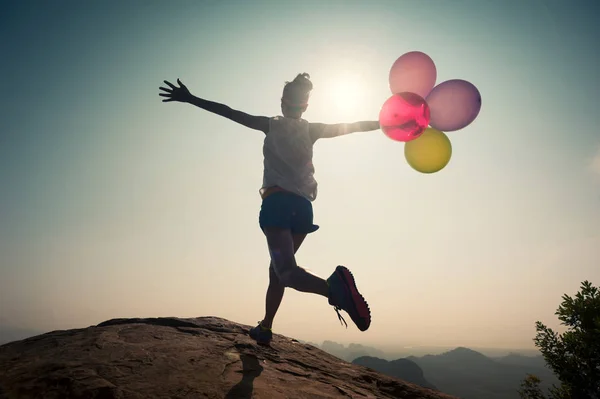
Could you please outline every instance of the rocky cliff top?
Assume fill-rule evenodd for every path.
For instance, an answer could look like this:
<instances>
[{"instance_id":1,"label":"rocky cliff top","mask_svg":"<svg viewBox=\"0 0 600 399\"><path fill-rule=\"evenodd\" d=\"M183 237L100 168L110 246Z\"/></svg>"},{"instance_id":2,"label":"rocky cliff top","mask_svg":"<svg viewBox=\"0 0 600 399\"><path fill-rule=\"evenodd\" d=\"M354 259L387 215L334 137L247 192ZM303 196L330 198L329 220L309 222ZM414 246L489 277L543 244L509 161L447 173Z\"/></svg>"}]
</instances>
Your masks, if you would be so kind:
<instances>
[{"instance_id":1,"label":"rocky cliff top","mask_svg":"<svg viewBox=\"0 0 600 399\"><path fill-rule=\"evenodd\" d=\"M53 332L0 346L0 398L108 398L295 398L396 398L451 399L447 395L380 374L372 370L341 360L314 347L280 335L275 335L271 347L258 346L247 334L249 327L220 318L203 317L190 319L168 318L136 319L114 319L88 328Z\"/></svg>"}]
</instances>

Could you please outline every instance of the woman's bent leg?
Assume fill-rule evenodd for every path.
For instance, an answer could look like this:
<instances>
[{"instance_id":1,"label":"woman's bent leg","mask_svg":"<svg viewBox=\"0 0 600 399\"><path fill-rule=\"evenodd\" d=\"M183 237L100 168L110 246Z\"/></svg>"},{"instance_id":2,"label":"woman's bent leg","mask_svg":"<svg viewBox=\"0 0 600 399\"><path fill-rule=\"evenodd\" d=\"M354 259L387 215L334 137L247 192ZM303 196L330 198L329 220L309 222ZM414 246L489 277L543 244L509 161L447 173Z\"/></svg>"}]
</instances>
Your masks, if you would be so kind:
<instances>
[{"instance_id":1,"label":"woman's bent leg","mask_svg":"<svg viewBox=\"0 0 600 399\"><path fill-rule=\"evenodd\" d=\"M328 298L328 284L325 280L305 270L297 265L294 254L294 242L291 230L273 227L264 228L271 257L272 265L279 282L285 287L289 287L298 291L318 294Z\"/></svg>"}]
</instances>

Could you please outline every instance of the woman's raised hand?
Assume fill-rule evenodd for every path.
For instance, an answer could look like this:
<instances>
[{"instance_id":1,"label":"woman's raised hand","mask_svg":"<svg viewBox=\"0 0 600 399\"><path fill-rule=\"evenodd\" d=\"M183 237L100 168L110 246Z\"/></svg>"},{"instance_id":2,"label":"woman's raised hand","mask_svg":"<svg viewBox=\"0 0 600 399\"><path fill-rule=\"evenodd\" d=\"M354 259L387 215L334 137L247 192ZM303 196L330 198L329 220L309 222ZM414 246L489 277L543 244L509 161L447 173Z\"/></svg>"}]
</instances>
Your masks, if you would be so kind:
<instances>
[{"instance_id":1,"label":"woman's raised hand","mask_svg":"<svg viewBox=\"0 0 600 399\"><path fill-rule=\"evenodd\" d=\"M164 91L159 93L160 97L167 97L161 101L166 102L176 101L181 102L188 102L192 96L190 92L186 86L177 78L177 83L181 86L178 87L169 82L165 80L164 83L169 86L169 88L163 87L159 88Z\"/></svg>"}]
</instances>

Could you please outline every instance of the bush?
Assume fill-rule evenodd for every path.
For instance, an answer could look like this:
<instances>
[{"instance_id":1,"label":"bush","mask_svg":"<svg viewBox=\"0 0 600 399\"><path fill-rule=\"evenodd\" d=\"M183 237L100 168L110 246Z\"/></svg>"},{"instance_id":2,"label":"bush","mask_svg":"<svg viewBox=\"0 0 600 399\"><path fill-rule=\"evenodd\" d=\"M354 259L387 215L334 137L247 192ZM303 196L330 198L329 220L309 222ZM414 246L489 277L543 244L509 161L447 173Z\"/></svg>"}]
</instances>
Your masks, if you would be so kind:
<instances>
[{"instance_id":1,"label":"bush","mask_svg":"<svg viewBox=\"0 0 600 399\"><path fill-rule=\"evenodd\" d=\"M587 281L583 281L579 292L573 298L565 294L563 300L556 313L562 325L567 326L567 331L562 334L558 334L539 321L536 322L536 336L534 340L535 344L539 349L548 365L556 375L561 383L558 387L553 387L550 392L550 399L600 399L600 298L599 289ZM541 381L535 376L529 375L521 384L519 392L522 399L541 399L545 398L539 386Z\"/></svg>"}]
</instances>

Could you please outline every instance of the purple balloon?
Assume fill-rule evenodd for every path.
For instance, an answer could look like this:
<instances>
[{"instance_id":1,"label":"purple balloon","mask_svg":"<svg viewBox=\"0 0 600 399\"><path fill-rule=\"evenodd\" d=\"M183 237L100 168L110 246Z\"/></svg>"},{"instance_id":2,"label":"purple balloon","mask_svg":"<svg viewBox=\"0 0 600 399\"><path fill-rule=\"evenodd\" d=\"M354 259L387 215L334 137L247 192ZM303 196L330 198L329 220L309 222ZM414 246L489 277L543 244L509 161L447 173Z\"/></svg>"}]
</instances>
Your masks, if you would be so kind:
<instances>
[{"instance_id":1,"label":"purple balloon","mask_svg":"<svg viewBox=\"0 0 600 399\"><path fill-rule=\"evenodd\" d=\"M392 94L398 94L402 92L412 92L424 98L430 93L435 84L437 76L437 70L433 61L427 54L417 51L413 51L404 54L397 59L392 66L389 73L389 84Z\"/></svg>"},{"instance_id":2,"label":"purple balloon","mask_svg":"<svg viewBox=\"0 0 600 399\"><path fill-rule=\"evenodd\" d=\"M430 126L438 130L446 132L459 130L467 126L475 120L479 113L481 108L481 95L477 88L471 83L467 81L458 79L454 79L443 82L436 86L426 98L426 100L430 108Z\"/></svg>"}]
</instances>

